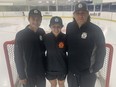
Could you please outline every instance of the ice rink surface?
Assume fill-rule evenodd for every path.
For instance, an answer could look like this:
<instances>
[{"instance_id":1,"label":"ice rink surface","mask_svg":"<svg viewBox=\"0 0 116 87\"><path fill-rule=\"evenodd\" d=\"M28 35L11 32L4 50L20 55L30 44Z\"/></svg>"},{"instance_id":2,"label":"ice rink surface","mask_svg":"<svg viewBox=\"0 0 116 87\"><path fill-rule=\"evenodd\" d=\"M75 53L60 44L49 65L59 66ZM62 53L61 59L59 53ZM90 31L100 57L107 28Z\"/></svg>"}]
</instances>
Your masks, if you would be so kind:
<instances>
[{"instance_id":1,"label":"ice rink surface","mask_svg":"<svg viewBox=\"0 0 116 87\"><path fill-rule=\"evenodd\" d=\"M9 77L8 75L8 71L6 65L6 61L4 55L3 47L3 43L6 41L14 40L16 33L20 30L25 28L25 27L28 23L28 22L27 18L23 17L0 17L0 87L10 87ZM110 87L116 87L116 74L115 76L116 71L115 67L116 67L116 41L115 37L116 39L116 32L115 25L116 27L116 22L108 21L93 19L91 21L96 24L100 26L103 31L104 34L106 39L106 43L110 43L113 47L114 49L113 58L111 72L110 83ZM43 18L43 20L41 26L46 32L50 32L49 23L49 18ZM63 31L65 31L67 23L68 23L72 21L72 18L63 18L63 25L64 23ZM99 82L97 82L96 87L100 87L102 86L99 86ZM50 87L49 84L49 82L47 82L47 86L45 87ZM67 87L67 83L66 82L66 87Z\"/></svg>"}]
</instances>

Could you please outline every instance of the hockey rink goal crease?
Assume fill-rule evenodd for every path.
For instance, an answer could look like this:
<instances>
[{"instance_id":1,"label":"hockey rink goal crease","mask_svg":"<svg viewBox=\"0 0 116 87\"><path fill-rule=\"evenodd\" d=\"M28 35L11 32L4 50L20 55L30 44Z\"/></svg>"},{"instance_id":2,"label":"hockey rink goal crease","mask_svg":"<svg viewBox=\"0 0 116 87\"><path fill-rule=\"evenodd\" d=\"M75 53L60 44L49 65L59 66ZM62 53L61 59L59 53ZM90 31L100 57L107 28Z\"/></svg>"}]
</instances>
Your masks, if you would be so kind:
<instances>
[{"instance_id":1,"label":"hockey rink goal crease","mask_svg":"<svg viewBox=\"0 0 116 87\"><path fill-rule=\"evenodd\" d=\"M12 41L7 41L3 44L5 57L6 59L7 68L9 76L10 82L10 86L13 87L21 87L21 85L19 83L18 74L17 73L15 64L14 59L14 45L15 41L14 40ZM106 55L103 67L97 74L97 79L99 80L101 87L109 87L110 79L111 68L112 62L113 50L113 46L110 44L106 44Z\"/></svg>"}]
</instances>

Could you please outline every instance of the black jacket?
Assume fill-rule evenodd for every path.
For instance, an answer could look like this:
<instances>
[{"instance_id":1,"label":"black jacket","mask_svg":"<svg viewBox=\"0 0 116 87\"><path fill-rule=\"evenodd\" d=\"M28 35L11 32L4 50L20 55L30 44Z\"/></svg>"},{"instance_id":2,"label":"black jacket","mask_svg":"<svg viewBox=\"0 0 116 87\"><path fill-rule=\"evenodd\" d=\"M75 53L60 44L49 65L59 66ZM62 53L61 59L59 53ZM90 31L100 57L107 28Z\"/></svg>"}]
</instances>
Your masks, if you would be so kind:
<instances>
[{"instance_id":1,"label":"black jacket","mask_svg":"<svg viewBox=\"0 0 116 87\"><path fill-rule=\"evenodd\" d=\"M67 72L67 65L66 60L67 62L66 57L66 47L65 42L66 38L65 34L61 33L60 33L56 38L52 32L47 34L46 34L44 38L44 41L47 52L47 66L46 64L47 73L50 73L55 75L62 74L66 74Z\"/></svg>"},{"instance_id":2,"label":"black jacket","mask_svg":"<svg viewBox=\"0 0 116 87\"><path fill-rule=\"evenodd\" d=\"M26 28L20 31L16 34L14 52L15 60L17 71L19 75L20 79L23 79L35 76L39 74L40 73L44 73L44 56L45 58L44 54L45 48L43 44L43 36L45 33L43 29L39 28L36 33L32 31L32 30L27 27Z\"/></svg>"},{"instance_id":3,"label":"black jacket","mask_svg":"<svg viewBox=\"0 0 116 87\"><path fill-rule=\"evenodd\" d=\"M66 32L67 38L68 54L68 61L69 67L69 71L73 73L86 72L92 72L90 73L94 72L94 73L98 71L102 68L104 60L106 50L105 49L105 39L103 34L100 28L96 25L90 22L85 23L80 29L75 21L72 22L67 25L67 28Z\"/></svg>"}]
</instances>

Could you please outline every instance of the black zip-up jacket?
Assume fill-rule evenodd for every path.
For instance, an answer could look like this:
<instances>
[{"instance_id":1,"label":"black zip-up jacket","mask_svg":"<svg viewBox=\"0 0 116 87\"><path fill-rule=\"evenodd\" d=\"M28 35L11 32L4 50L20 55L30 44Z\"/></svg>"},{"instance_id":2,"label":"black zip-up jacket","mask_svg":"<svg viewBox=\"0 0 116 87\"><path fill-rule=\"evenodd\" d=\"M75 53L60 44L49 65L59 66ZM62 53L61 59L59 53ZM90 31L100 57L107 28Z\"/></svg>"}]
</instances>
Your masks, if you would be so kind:
<instances>
[{"instance_id":1,"label":"black zip-up jacket","mask_svg":"<svg viewBox=\"0 0 116 87\"><path fill-rule=\"evenodd\" d=\"M79 28L76 22L74 21L70 23L67 26L66 34L67 36L68 55L68 62L69 68L69 72L75 73L86 72L94 73L98 71L102 68L103 64L106 51L105 46L105 39L103 34L100 28L96 25L90 22L85 23L84 25Z\"/></svg>"},{"instance_id":2,"label":"black zip-up jacket","mask_svg":"<svg viewBox=\"0 0 116 87\"><path fill-rule=\"evenodd\" d=\"M45 58L44 54L45 48L43 44L43 36L45 33L43 29L40 28L36 31L38 32L33 32L32 30L28 28L28 25L26 28L20 31L16 34L14 52L15 60L17 71L19 75L19 78L22 79L28 78L38 75L40 73L44 73L44 56Z\"/></svg>"},{"instance_id":3,"label":"black zip-up jacket","mask_svg":"<svg viewBox=\"0 0 116 87\"><path fill-rule=\"evenodd\" d=\"M67 66L66 51L66 45L65 44L66 38L65 34L61 33L60 33L56 38L52 32L47 34L46 34L44 38L44 41L47 52L47 63L46 67L47 73L54 74L55 75L62 74L66 74L67 72Z\"/></svg>"}]
</instances>

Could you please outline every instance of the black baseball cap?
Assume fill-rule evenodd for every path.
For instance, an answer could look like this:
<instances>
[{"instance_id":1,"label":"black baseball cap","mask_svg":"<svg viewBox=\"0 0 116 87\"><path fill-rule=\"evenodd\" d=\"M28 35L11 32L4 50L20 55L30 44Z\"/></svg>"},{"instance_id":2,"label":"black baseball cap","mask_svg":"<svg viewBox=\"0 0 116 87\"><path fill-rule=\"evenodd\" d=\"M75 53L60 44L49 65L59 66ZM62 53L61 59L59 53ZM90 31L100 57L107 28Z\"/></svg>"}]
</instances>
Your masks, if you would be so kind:
<instances>
[{"instance_id":1,"label":"black baseball cap","mask_svg":"<svg viewBox=\"0 0 116 87\"><path fill-rule=\"evenodd\" d=\"M63 27L63 23L61 17L55 16L53 17L52 17L50 21L50 25L49 26L56 24L58 24L62 27Z\"/></svg>"},{"instance_id":2,"label":"black baseball cap","mask_svg":"<svg viewBox=\"0 0 116 87\"><path fill-rule=\"evenodd\" d=\"M29 17L32 16L38 16L42 17L41 12L37 9L31 9L29 13Z\"/></svg>"},{"instance_id":3,"label":"black baseball cap","mask_svg":"<svg viewBox=\"0 0 116 87\"><path fill-rule=\"evenodd\" d=\"M84 2L78 2L75 6L75 12L78 11L88 11L87 4Z\"/></svg>"}]
</instances>

